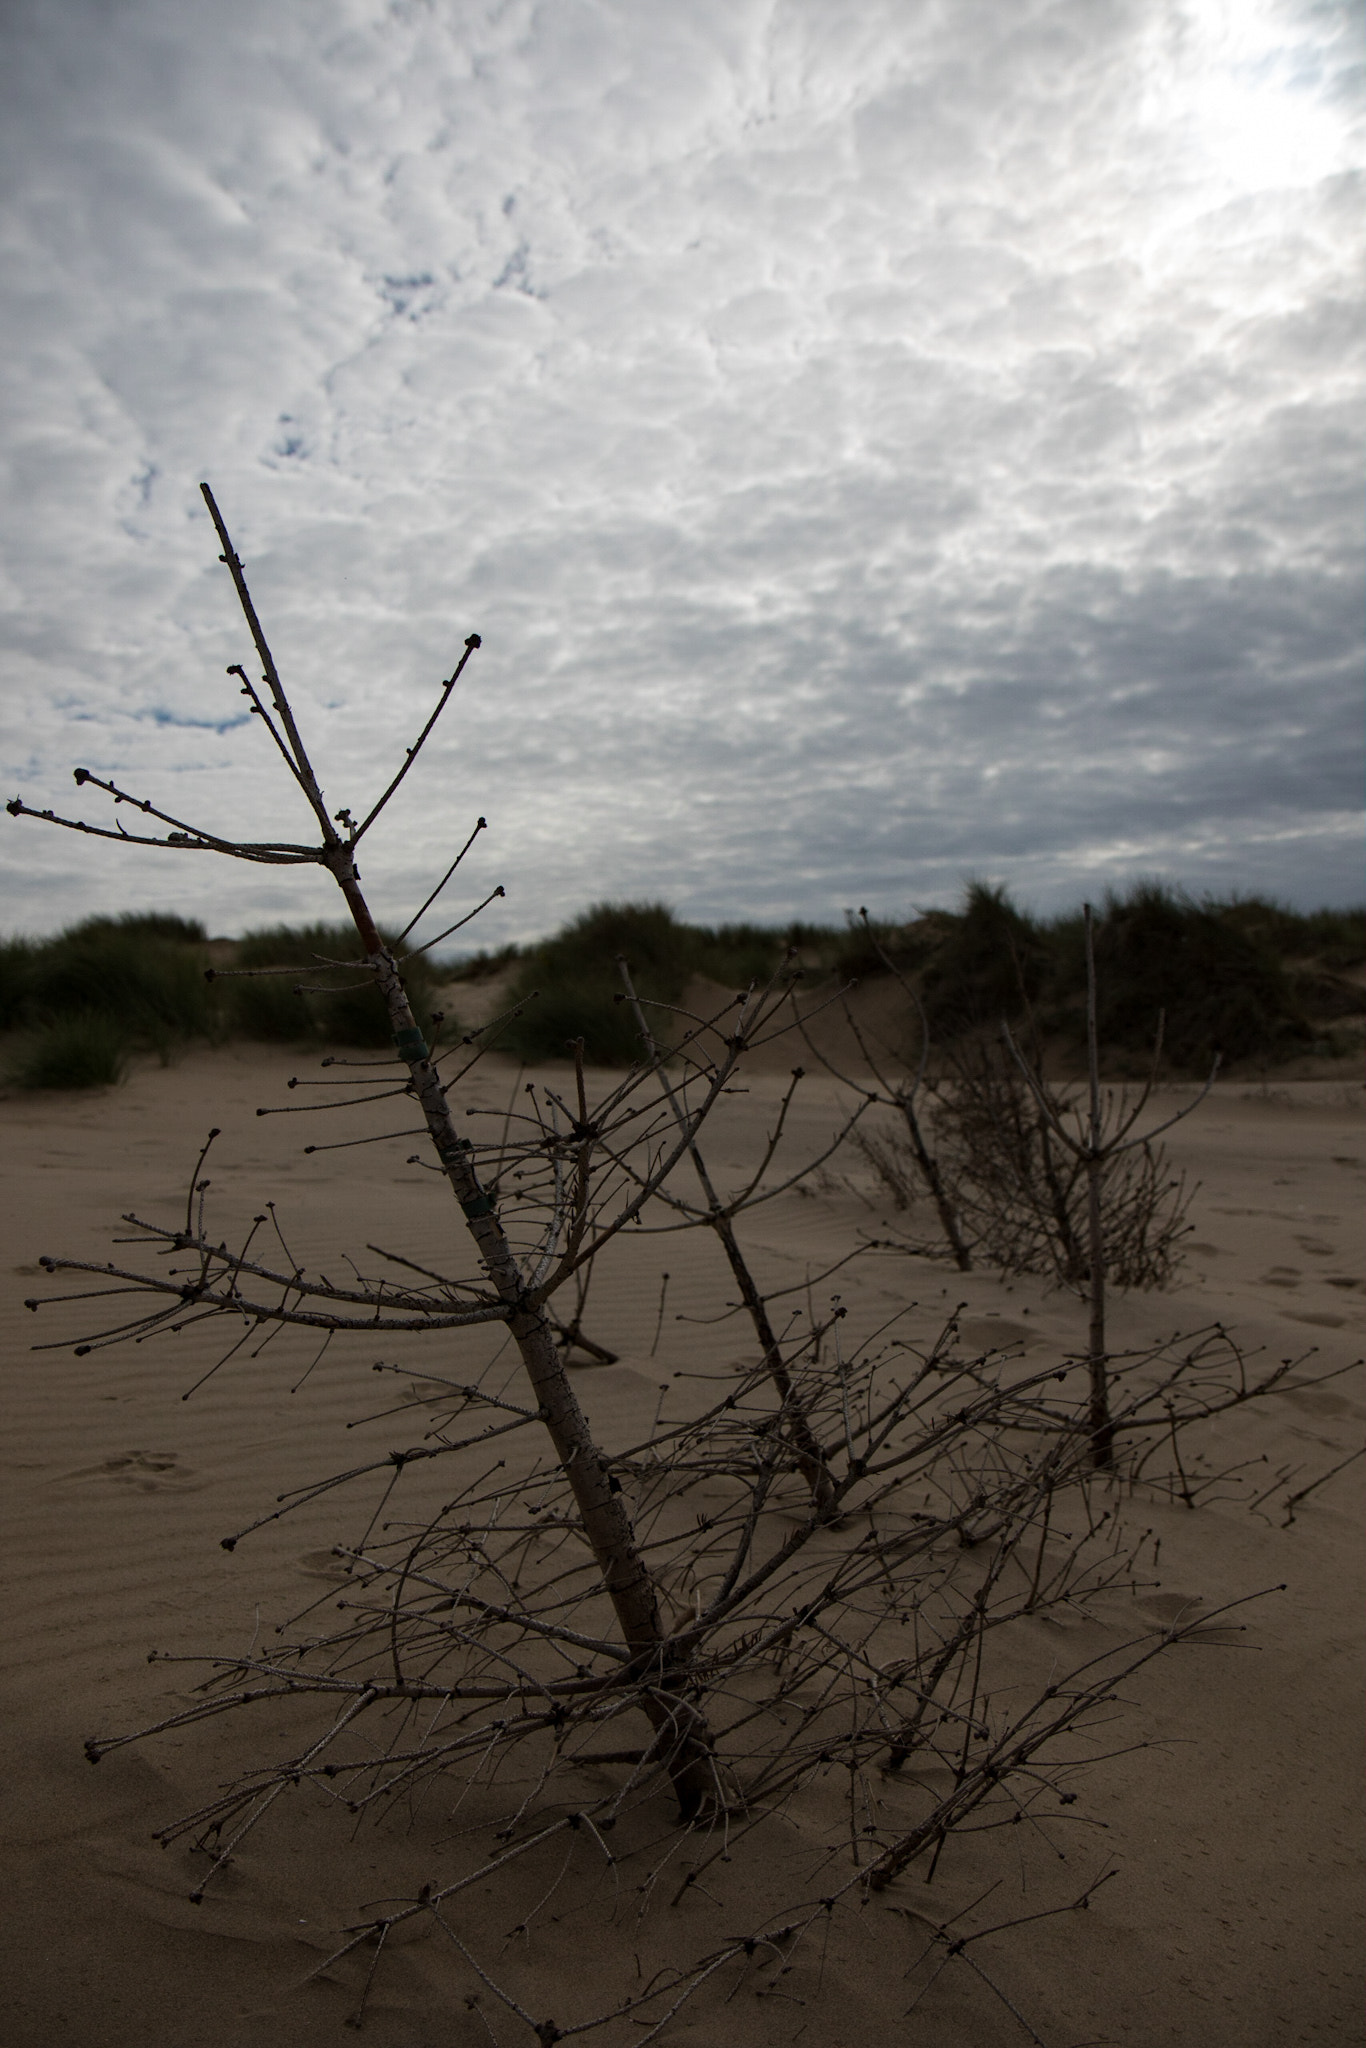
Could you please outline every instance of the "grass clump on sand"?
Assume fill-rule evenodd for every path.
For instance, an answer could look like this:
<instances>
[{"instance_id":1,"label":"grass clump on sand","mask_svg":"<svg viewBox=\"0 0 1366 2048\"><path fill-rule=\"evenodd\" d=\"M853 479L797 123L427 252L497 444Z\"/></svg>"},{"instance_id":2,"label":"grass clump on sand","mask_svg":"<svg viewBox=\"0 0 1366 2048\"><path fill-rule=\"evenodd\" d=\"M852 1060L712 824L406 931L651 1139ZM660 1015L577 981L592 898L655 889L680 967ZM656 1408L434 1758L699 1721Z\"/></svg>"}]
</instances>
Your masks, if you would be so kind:
<instances>
[{"instance_id":1,"label":"grass clump on sand","mask_svg":"<svg viewBox=\"0 0 1366 2048\"><path fill-rule=\"evenodd\" d=\"M622 986L616 962L619 955L628 959L639 994L650 1003L677 1003L683 994L696 950L694 929L679 923L664 904L598 904L589 908L554 936L522 954L509 994L509 1002L523 1007L497 1035L497 1048L529 1061L566 1058L572 1041L583 1038L585 1059L593 1065L629 1065L642 1051L639 1029L629 1006L620 1000ZM670 1036L658 1019L660 1038Z\"/></svg>"},{"instance_id":2,"label":"grass clump on sand","mask_svg":"<svg viewBox=\"0 0 1366 2048\"><path fill-rule=\"evenodd\" d=\"M1098 926L1096 952L1101 994L1098 1028L1103 1044L1137 1052L1151 1044L1155 1011L1166 1015L1165 1047L1175 1065L1190 1068L1205 1064L1218 1052L1226 1061L1258 1056L1283 1057L1306 1049L1315 1035L1286 967L1264 935L1221 905L1195 903L1160 885L1140 885L1122 899L1109 898ZM1067 980L1083 993L1085 972L1073 970ZM1061 935L1068 954L1076 943L1070 924Z\"/></svg>"},{"instance_id":3,"label":"grass clump on sand","mask_svg":"<svg viewBox=\"0 0 1366 2048\"><path fill-rule=\"evenodd\" d=\"M5 1020L11 1027L47 1029L65 1017L81 1012L115 1019L129 1039L163 1052L178 1040L213 1034L214 1004L204 980L205 934L202 925L162 914L95 917L82 921L50 941L18 943L7 949Z\"/></svg>"},{"instance_id":4,"label":"grass clump on sand","mask_svg":"<svg viewBox=\"0 0 1366 2048\"><path fill-rule=\"evenodd\" d=\"M1176 1069L1200 1073L1218 1052L1224 1062L1283 1059L1312 1050L1340 1050L1324 1032L1325 1022L1366 1014L1366 991L1343 974L1366 959L1366 912L1348 910L1299 914L1255 898L1196 899L1160 883L1146 882L1107 897L1095 920L1095 954L1102 992L1098 1026L1102 1051L1121 1065L1150 1056L1158 1012L1164 1013L1165 1058ZM994 1033L1004 1019L1079 1052L1085 1043L1086 971L1081 913L1040 921L1014 904L1003 888L970 883L959 911L929 911L910 925L867 927L861 959L855 932L841 966L868 976L887 971L879 950L913 981L935 1040L946 1048L970 1034Z\"/></svg>"},{"instance_id":5,"label":"grass clump on sand","mask_svg":"<svg viewBox=\"0 0 1366 2048\"><path fill-rule=\"evenodd\" d=\"M11 1084L31 1088L73 1088L111 1085L120 1079L133 1050L152 1051L164 1060L188 1039L216 1036L216 1006L204 979L206 937L201 924L168 913L91 917L46 941L13 940L0 947L0 1027L25 1034L7 1069Z\"/></svg>"},{"instance_id":6,"label":"grass clump on sand","mask_svg":"<svg viewBox=\"0 0 1366 2048\"><path fill-rule=\"evenodd\" d=\"M521 952L508 1001L525 1007L498 1032L496 1047L528 1061L565 1058L575 1039L583 1038L585 1059L593 1065L626 1066L643 1054L639 1028L624 994L617 959L627 960L636 990L647 1005L678 1005L692 977L702 976L734 988L767 983L783 963L792 934L749 923L707 927L685 924L664 904L600 902L567 923L557 935ZM657 1009L648 1012L651 1031L662 1044L678 1037L686 1024Z\"/></svg>"},{"instance_id":7,"label":"grass clump on sand","mask_svg":"<svg viewBox=\"0 0 1366 2048\"><path fill-rule=\"evenodd\" d=\"M356 934L339 925L278 926L255 932L227 947L229 973L210 966L211 955L225 951L222 941L211 947L202 924L170 912L91 917L49 940L16 939L0 942L0 1030L17 1035L4 1070L9 1085L25 1088L80 1088L115 1085L133 1054L152 1052L164 1062L194 1040L218 1043L231 1035L276 1042L384 1047L390 1043L386 1012L369 973L360 964ZM437 977L425 955L406 962L403 973L421 1015L430 1013ZM292 972L239 978L230 969L278 966Z\"/></svg>"},{"instance_id":8,"label":"grass clump on sand","mask_svg":"<svg viewBox=\"0 0 1366 2048\"><path fill-rule=\"evenodd\" d=\"M6 1076L11 1085L26 1089L76 1089L113 1086L123 1079L129 1056L128 1042L115 1021L106 1015L83 1010L51 1023L24 1039L8 1065Z\"/></svg>"},{"instance_id":9,"label":"grass clump on sand","mask_svg":"<svg viewBox=\"0 0 1366 2048\"><path fill-rule=\"evenodd\" d=\"M249 932L237 943L231 969L215 980L225 1028L231 1034L271 1042L296 1043L303 1041L381 1048L391 1043L387 1013L371 973L362 963L355 930L339 924L317 923L303 926L280 925ZM435 972L424 954L405 960L402 973L415 1011L421 1019L429 1014L436 990ZM243 974L231 970L287 969L289 973ZM392 936L384 934L386 946L395 944Z\"/></svg>"}]
</instances>

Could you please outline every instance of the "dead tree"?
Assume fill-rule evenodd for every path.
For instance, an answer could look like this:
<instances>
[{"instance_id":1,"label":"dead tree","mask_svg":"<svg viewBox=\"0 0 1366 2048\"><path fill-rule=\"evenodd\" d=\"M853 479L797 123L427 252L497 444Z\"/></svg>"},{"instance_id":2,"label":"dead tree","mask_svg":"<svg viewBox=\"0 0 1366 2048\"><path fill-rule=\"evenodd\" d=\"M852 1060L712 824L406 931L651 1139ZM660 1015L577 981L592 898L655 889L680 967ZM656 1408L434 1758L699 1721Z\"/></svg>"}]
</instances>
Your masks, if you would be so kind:
<instances>
[{"instance_id":1,"label":"dead tree","mask_svg":"<svg viewBox=\"0 0 1366 2048\"><path fill-rule=\"evenodd\" d=\"M529 1081L487 1143L459 1132L460 1086L498 1027L443 1041L412 1013L402 972L415 917L391 948L381 941L356 875L356 850L404 781L479 642L473 634L423 730L373 807L329 815L230 539L207 486L203 492L263 670L260 685L232 668L317 827L310 843L240 841L186 821L81 768L75 776L159 829L124 832L11 801L8 811L106 839L330 873L360 941L355 960L300 965L371 980L392 1023L393 1058L366 1062L353 1094L331 1060L316 1113L392 1100L400 1128L339 1143L427 1142L412 1158L445 1182L460 1219L442 1263L372 1244L345 1284L294 1259L270 1205L233 1244L212 1227L201 1151L181 1215L124 1218L132 1249L115 1262L44 1258L49 1273L79 1275L77 1292L50 1298L81 1318L76 1349L221 1329L229 1340L210 1373L277 1329L392 1351L425 1340L443 1347L422 1399L381 1410L423 1421L401 1446L299 1489L223 1540L230 1549L264 1525L359 1492L370 1512L363 1533L337 1545L346 1594L279 1624L276 1647L194 1659L204 1676L191 1699L135 1735L91 1738L92 1762L140 1738L277 1703L290 1714L247 1771L161 1832L204 1853L197 1897L292 1788L365 1817L454 1779L479 1791L485 1820L456 1835L457 1869L351 1932L325 1967L368 1948L358 2023L387 1937L426 1915L529 2044L608 2027L618 2039L653 2040L702 1986L766 1953L791 1970L837 1916L853 1927L861 1901L938 1856L958 1830L1009 1826L1062 1798L1075 1765L1061 1739L1106 1712L1118 1680L1210 1622L1139 1634L1065 1673L1047 1648L1032 1691L1012 1662L1001 1711L990 1658L999 1633L1053 1605L1131 1585L1145 1541L1099 1501L1096 1417L1056 1359L1036 1370L964 1352L954 1320L927 1336L898 1311L817 1295L849 1255L789 1289L760 1288L739 1245L734 1221L808 1172L777 1164L785 1108L757 1165L727 1192L704 1163L699 1133L751 1049L783 1027L786 983L749 988L713 1019L674 1012L669 1066L640 1003L641 1059L624 1075L590 1082L579 1048L569 1085ZM713 1945L688 1955L667 1915L653 1936L655 1970L568 2026L534 2011L448 1917L462 1893L531 1882L548 1898L575 1873L632 1870L643 1901L726 1886L773 1852L793 1801L834 1772L847 1784L848 1839L841 1868L793 1877L792 1903L751 1923L744 1893L722 1905ZM758 1341L758 1358L716 1363L699 1410L610 1452L594 1436L565 1364L595 1259L630 1236L704 1228L721 1241ZM1257 1378L1222 1330L1196 1344L1109 1365L1104 1443L1153 1459L1156 1445L1288 1380L1289 1361ZM487 1328L507 1331L524 1369L520 1391L463 1369L454 1347ZM868 1104L861 1088L819 1157L831 1156ZM459 867L473 835L418 913L425 915ZM435 1469L446 1475L439 1505L418 1484ZM1062 1524L1053 1506L1064 1492L1085 1508ZM567 1319L552 1304L570 1286L578 1304Z\"/></svg>"},{"instance_id":2,"label":"dead tree","mask_svg":"<svg viewBox=\"0 0 1366 2048\"><path fill-rule=\"evenodd\" d=\"M1085 1266L1072 1243L1069 1206L1062 1196L1061 1213L1067 1220L1070 1262L1075 1275L1084 1281L1089 1308L1087 1364L1090 1383L1089 1425L1094 1463L1103 1469L1113 1463L1114 1433L1109 1401L1106 1338L1106 1295L1107 1261L1105 1198L1107 1174L1132 1155L1139 1155L1142 1169L1129 1188L1130 1223L1137 1223L1137 1265L1141 1275L1143 1248L1164 1232L1150 1230L1162 1204L1153 1187L1153 1141L1187 1117L1204 1100L1216 1078L1220 1062L1217 1055L1204 1087L1194 1100L1144 1134L1134 1134L1157 1077L1162 1052L1163 1018L1159 1015L1151 1067L1146 1084L1131 1105L1122 1098L1103 1104L1099 1061L1097 989L1092 908L1088 902L1083 909L1087 982L1087 1092L1084 1112L1064 1105L1020 1052L1006 1023L1001 1027L1008 1049L1039 1110L1041 1148L1051 1167L1050 1140L1056 1140L1080 1170L1085 1185ZM1166 1221L1176 1214L1169 1202ZM1056 1170L1049 1176L1056 1190Z\"/></svg>"}]
</instances>

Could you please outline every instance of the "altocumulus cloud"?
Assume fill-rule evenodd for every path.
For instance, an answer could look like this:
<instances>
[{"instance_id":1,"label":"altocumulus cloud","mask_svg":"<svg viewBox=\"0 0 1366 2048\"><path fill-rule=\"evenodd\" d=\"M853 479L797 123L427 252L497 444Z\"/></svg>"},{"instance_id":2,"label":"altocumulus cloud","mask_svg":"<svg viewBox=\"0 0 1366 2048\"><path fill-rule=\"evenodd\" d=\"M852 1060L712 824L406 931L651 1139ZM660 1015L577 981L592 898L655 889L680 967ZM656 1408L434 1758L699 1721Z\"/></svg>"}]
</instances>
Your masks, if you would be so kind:
<instances>
[{"instance_id":1,"label":"altocumulus cloud","mask_svg":"<svg viewBox=\"0 0 1366 2048\"><path fill-rule=\"evenodd\" d=\"M214 482L334 803L366 808L472 629L485 638L403 815L373 841L365 874L385 912L405 914L479 811L490 817L473 885L509 885L481 936L530 935L601 895L663 895L690 916L830 917L852 902L901 913L987 873L1045 907L1141 873L1316 902L1359 894L1363 84L1360 14L1325 0L683 0L664 8L617 0L297 0L9 0L2 33L5 211L4 778L32 801L66 807L76 761L203 823L268 838L289 832L290 797L223 669L248 651L195 485ZM6 922L34 929L130 900L200 911L215 929L329 909L321 881L153 853L105 862L92 844L4 821Z\"/></svg>"}]
</instances>

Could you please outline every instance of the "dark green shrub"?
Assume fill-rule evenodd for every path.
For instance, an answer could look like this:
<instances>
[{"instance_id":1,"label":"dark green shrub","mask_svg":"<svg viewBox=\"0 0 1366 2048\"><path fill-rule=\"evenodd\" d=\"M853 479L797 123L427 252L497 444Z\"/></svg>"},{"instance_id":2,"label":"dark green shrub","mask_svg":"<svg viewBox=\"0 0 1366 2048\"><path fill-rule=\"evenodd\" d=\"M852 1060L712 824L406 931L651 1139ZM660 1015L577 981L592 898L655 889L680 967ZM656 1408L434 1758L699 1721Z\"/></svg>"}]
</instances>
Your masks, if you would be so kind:
<instances>
[{"instance_id":1,"label":"dark green shrub","mask_svg":"<svg viewBox=\"0 0 1366 2048\"><path fill-rule=\"evenodd\" d=\"M20 968L15 1022L32 1027L52 1025L77 1015L108 1017L125 1043L147 1044L165 1055L177 1041L214 1032L217 1011L204 980L202 944L162 935L153 928L160 920L93 918L33 948Z\"/></svg>"},{"instance_id":2,"label":"dark green shrub","mask_svg":"<svg viewBox=\"0 0 1366 2048\"><path fill-rule=\"evenodd\" d=\"M702 954L697 931L679 923L664 904L601 904L592 906L553 937L524 952L509 1000L526 1003L526 1008L499 1031L496 1046L526 1060L564 1059L572 1039L584 1038L586 1060L597 1065L626 1065L643 1055L639 1028L628 1004L614 1000L622 989L616 956L626 957L639 995L654 1002L677 1003ZM650 1014L651 1031L663 1042L676 1035L666 1016Z\"/></svg>"},{"instance_id":3,"label":"dark green shrub","mask_svg":"<svg viewBox=\"0 0 1366 2048\"><path fill-rule=\"evenodd\" d=\"M1290 1054L1313 1039L1289 975L1268 939L1249 917L1228 915L1232 906L1195 902L1161 884L1141 884L1122 899L1108 898L1096 934L1100 1037L1105 1045L1139 1049L1151 1044L1159 1010L1166 1012L1165 1043L1169 1057L1178 1066L1203 1067L1218 1051L1226 1060Z\"/></svg>"},{"instance_id":4,"label":"dark green shrub","mask_svg":"<svg viewBox=\"0 0 1366 2048\"><path fill-rule=\"evenodd\" d=\"M582 1037L586 1062L600 1066L625 1066L644 1056L643 1041L632 1009L596 983L566 982L554 985L532 996L531 990L516 993L527 1006L504 1025L490 1042L494 1049L528 1061L561 1060L571 1057L572 1041ZM658 1015L650 1017L651 1029L659 1040L670 1036Z\"/></svg>"},{"instance_id":5,"label":"dark green shrub","mask_svg":"<svg viewBox=\"0 0 1366 2048\"><path fill-rule=\"evenodd\" d=\"M924 966L920 993L932 1028L949 1035L1016 1017L1043 994L1051 979L1051 959L1046 934L1036 922L1012 903L1005 888L974 881L967 888L963 910L955 915L936 914L940 935Z\"/></svg>"},{"instance_id":6,"label":"dark green shrub","mask_svg":"<svg viewBox=\"0 0 1366 2048\"><path fill-rule=\"evenodd\" d=\"M106 1013L75 1012L40 1029L21 1045L8 1066L6 1077L10 1084L27 1089L77 1089L115 1085L123 1078L128 1058L128 1043L117 1025Z\"/></svg>"},{"instance_id":7,"label":"dark green shrub","mask_svg":"<svg viewBox=\"0 0 1366 2048\"><path fill-rule=\"evenodd\" d=\"M713 928L697 928L693 934L694 946L691 956L691 971L738 990L757 984L763 986L782 968L789 945L788 933L749 923L736 923Z\"/></svg>"},{"instance_id":8,"label":"dark green shrub","mask_svg":"<svg viewBox=\"0 0 1366 2048\"><path fill-rule=\"evenodd\" d=\"M21 938L0 941L0 1030L7 1031L17 1028L23 1023L33 960L37 948L34 942Z\"/></svg>"},{"instance_id":9,"label":"dark green shrub","mask_svg":"<svg viewBox=\"0 0 1366 2048\"><path fill-rule=\"evenodd\" d=\"M294 927L282 925L247 933L237 946L235 969L282 967L291 971L253 977L226 972L214 980L228 1028L245 1036L280 1042L311 1041L380 1048L391 1044L386 1008L369 972L363 965L360 943L353 928L340 924L316 924ZM425 1022L431 1011L436 986L434 972L424 955L407 961L402 971L419 1023Z\"/></svg>"}]
</instances>

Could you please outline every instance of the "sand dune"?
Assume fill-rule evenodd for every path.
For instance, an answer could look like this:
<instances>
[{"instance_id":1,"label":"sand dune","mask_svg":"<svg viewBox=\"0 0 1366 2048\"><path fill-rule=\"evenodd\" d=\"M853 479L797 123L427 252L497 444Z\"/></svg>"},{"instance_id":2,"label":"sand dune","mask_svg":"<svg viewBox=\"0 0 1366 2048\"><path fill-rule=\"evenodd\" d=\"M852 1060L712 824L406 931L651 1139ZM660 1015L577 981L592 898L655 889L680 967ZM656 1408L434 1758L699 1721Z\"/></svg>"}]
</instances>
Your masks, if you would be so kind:
<instances>
[{"instance_id":1,"label":"sand dune","mask_svg":"<svg viewBox=\"0 0 1366 2048\"><path fill-rule=\"evenodd\" d=\"M147 1653L241 1649L336 1582L332 1542L357 1535L369 1503L325 1501L225 1552L219 1541L270 1509L279 1492L390 1447L399 1424L345 1425L387 1404L365 1345L337 1346L294 1393L311 1351L292 1335L231 1363L182 1400L216 1353L199 1334L89 1353L29 1348L75 1327L22 1301L63 1291L38 1271L41 1254L106 1258L122 1212L175 1213L204 1130L222 1126L210 1169L216 1217L227 1234L272 1198L295 1256L314 1262L375 1241L439 1259L452 1221L429 1175L404 1164L412 1141L305 1158L299 1118L255 1116L258 1104L282 1104L295 1056L240 1047L137 1070L126 1087L97 1097L2 1100L6 1266L3 1309L6 1796L2 1831L7 1930L0 2039L16 2048L133 2048L133 2044L299 2048L342 2040L364 1965L302 1983L362 1902L406 1895L462 1853L459 1819L426 1810L363 1830L306 1798L291 1800L199 1908L189 1903L195 1860L150 1838L284 1729L217 1722L114 1753L92 1771L81 1742L174 1712L187 1678ZM1258 1486L1216 1488L1198 1510L1138 1495L1123 1510L1161 1537L1160 1571L1119 1611L1074 1616L1059 1656L1272 1586L1228 1646L1178 1649L1140 1674L1114 1712L1114 1757L1091 1770L1067 1834L1012 1846L1007 1870L1029 1913L1074 1894L1110 1864L1118 1871L1085 1913L1020 1927L970 1951L994 1986L960 1957L926 1989L925 1934L1000 1874L998 1847L950 1844L931 1886L912 1876L878 1896L780 1996L718 1978L663 2036L678 2043L975 2044L1029 2040L999 1991L1051 2048L1086 2042L1280 2048L1356 2037L1360 1952L1361 1461L1347 1468L1284 1522L1275 1502L1360 1447L1366 1399L1359 1369L1237 1413L1221 1431L1221 1459L1283 1485L1259 1513L1247 1506ZM1135 1345L1221 1320L1249 1347L1346 1366L1362 1352L1366 1296L1361 1230L1366 1128L1360 1089L1319 1081L1261 1089L1231 1081L1170 1139L1173 1156L1197 1180L1194 1241L1177 1288L1116 1304L1114 1342ZM639 1431L744 1333L695 1321L726 1289L711 1240L669 1238L614 1250L595 1284L589 1327L621 1360L577 1375L584 1401L609 1443ZM881 1258L847 1282L870 1302L918 1299L925 1329L962 1301L967 1342L1062 1354L1082 1338L1077 1303L1040 1283L957 1272L926 1258ZM386 2048L530 2038L484 1994L458 1955L427 1937L384 1959L363 2036ZM557 1896L523 1965L560 2025L594 2009L594 1988L633 1963L633 1915L603 1887ZM852 1168L754 1213L744 1235L766 1282L796 1281L881 1213ZM751 1155L782 1082L763 1075L727 1105L708 1146L720 1173ZM520 1914L513 1885L468 1899L471 1940L500 1955ZM795 1137L816 1147L837 1116L834 1084L817 1079L799 1097ZM420 1403L441 1344L413 1344L405 1398ZM710 1906L694 1898L676 1910L682 1938L705 1946ZM828 1815L793 1814L793 1855L818 1843ZM497 1104L510 1078L491 1061L471 1099ZM466 1338L465 1370L497 1340ZM671 1272L666 1314L655 1342L663 1270Z\"/></svg>"}]
</instances>

